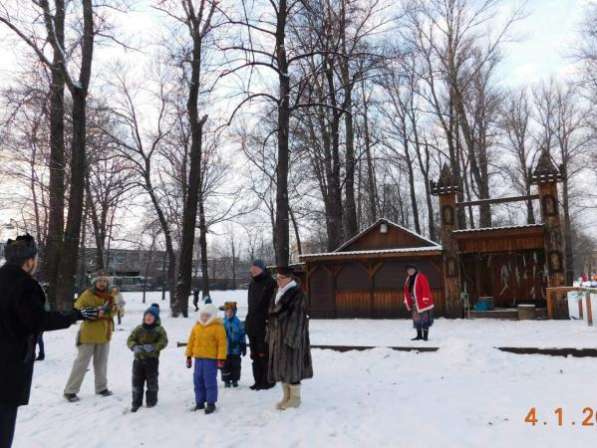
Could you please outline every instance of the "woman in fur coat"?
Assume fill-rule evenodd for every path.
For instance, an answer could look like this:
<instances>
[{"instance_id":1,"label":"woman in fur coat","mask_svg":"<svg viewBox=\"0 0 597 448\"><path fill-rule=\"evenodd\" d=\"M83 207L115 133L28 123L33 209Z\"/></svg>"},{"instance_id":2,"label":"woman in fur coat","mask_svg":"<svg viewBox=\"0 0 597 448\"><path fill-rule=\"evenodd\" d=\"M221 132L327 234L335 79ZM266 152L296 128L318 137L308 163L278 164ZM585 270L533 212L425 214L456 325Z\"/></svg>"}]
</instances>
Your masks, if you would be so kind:
<instances>
[{"instance_id":1,"label":"woman in fur coat","mask_svg":"<svg viewBox=\"0 0 597 448\"><path fill-rule=\"evenodd\" d=\"M309 337L309 318L307 312L307 298L294 278L291 268L278 268L276 281L278 286L274 302L270 306L267 330L267 339L269 350L268 378L271 383L282 382L283 398L277 405L277 409L282 410L299 407L301 402L301 380L313 377L313 370Z\"/></svg>"}]
</instances>

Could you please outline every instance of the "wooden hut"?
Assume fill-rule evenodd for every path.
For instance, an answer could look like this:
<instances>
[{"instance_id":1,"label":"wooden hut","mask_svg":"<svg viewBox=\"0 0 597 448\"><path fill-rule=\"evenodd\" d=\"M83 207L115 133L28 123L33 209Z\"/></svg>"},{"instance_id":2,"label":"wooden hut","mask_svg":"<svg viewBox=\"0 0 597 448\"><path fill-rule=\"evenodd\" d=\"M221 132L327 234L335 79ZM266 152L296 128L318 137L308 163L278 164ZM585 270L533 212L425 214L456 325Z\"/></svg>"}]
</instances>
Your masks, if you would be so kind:
<instances>
[{"instance_id":1,"label":"wooden hut","mask_svg":"<svg viewBox=\"0 0 597 448\"><path fill-rule=\"evenodd\" d=\"M409 316L403 305L402 287L406 274L406 264L414 264L428 276L439 314L443 313L442 262L442 247L434 242L386 219L380 219L332 252L303 255L300 260L305 264L306 284L310 301L310 311L313 318L346 318L365 317L380 318L403 317Z\"/></svg>"},{"instance_id":2,"label":"wooden hut","mask_svg":"<svg viewBox=\"0 0 597 448\"><path fill-rule=\"evenodd\" d=\"M547 287L558 287L564 284L562 238L558 204L557 184L562 178L562 170L555 167L547 151L543 151L534 170L530 174L531 180L537 187L537 194L525 196L464 201L459 201L460 187L446 164L443 168L439 180L430 184L431 192L439 198L441 225L441 245L386 219L381 219L346 242L333 252L302 255L301 260L304 264L304 283L309 295L311 315L317 318L343 318L366 317L380 318L407 317L407 312L402 303L402 291L406 264L413 264L428 276L436 304L435 314L448 317L464 317L463 291L469 294L472 305L481 297L491 297L496 307L513 308L521 304L534 304L538 307L545 307ZM515 226L467 229L459 224L459 209L518 201L531 202L539 200L542 223ZM567 314L564 300L560 297L555 305L547 304L550 316L566 318Z\"/></svg>"}]
</instances>

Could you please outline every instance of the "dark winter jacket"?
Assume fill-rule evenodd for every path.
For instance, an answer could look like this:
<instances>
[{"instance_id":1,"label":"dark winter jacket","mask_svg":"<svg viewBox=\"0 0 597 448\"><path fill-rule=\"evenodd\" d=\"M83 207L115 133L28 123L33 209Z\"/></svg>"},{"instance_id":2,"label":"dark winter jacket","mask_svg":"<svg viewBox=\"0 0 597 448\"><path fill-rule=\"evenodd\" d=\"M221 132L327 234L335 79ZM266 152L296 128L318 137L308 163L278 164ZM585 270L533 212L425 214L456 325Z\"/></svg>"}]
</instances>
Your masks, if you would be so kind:
<instances>
[{"instance_id":1,"label":"dark winter jacket","mask_svg":"<svg viewBox=\"0 0 597 448\"><path fill-rule=\"evenodd\" d=\"M265 332L268 315L268 311L273 299L275 293L276 283L268 272L266 270L258 276L251 279L248 292L248 311L245 322L246 333L250 338L261 339L265 338Z\"/></svg>"},{"instance_id":2,"label":"dark winter jacket","mask_svg":"<svg viewBox=\"0 0 597 448\"><path fill-rule=\"evenodd\" d=\"M150 344L154 346L155 350L148 352L146 351L135 353L135 358L138 359L159 358L160 351L166 347L168 343L167 333L160 323L156 321L156 324L151 327L149 327L142 325L137 326L130 335L127 341L127 345L132 351L136 345L143 345Z\"/></svg>"},{"instance_id":3,"label":"dark winter jacket","mask_svg":"<svg viewBox=\"0 0 597 448\"><path fill-rule=\"evenodd\" d=\"M81 314L75 311L64 313L48 311L45 309L46 299L45 293L39 283L18 266L5 264L0 269L0 403L10 405L23 405L28 404L30 394L37 336L42 332L66 328L76 321Z\"/></svg>"},{"instance_id":4,"label":"dark winter jacket","mask_svg":"<svg viewBox=\"0 0 597 448\"><path fill-rule=\"evenodd\" d=\"M228 355L240 355L246 353L246 339L244 325L236 315L231 318L226 317L224 320L224 326L226 330L228 345Z\"/></svg>"},{"instance_id":5,"label":"dark winter jacket","mask_svg":"<svg viewBox=\"0 0 597 448\"><path fill-rule=\"evenodd\" d=\"M268 380L273 383L280 381L286 383L295 383L305 379L313 377L313 368L310 350L309 329L309 318L307 312L307 299L300 286L296 285L284 293L277 303L273 302L270 308L267 332L267 340L269 349Z\"/></svg>"}]
</instances>

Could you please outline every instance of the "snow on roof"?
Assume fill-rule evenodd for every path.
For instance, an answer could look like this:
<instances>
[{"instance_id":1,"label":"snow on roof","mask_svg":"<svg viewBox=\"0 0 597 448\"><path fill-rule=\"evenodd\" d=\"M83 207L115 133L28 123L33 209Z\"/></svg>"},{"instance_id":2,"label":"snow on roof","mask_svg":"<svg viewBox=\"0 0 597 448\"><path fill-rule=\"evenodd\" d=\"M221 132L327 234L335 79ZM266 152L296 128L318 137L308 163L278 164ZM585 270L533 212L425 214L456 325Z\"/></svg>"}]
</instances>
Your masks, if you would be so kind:
<instances>
[{"instance_id":1,"label":"snow on roof","mask_svg":"<svg viewBox=\"0 0 597 448\"><path fill-rule=\"evenodd\" d=\"M340 252L340 251L354 242L370 231L372 229L382 223L385 223L389 225L399 229L412 235L413 236L426 242L433 246L440 247L437 243L425 237L402 226L385 218L379 218L377 221L354 236L339 246L334 252ZM342 253L348 253L347 251Z\"/></svg>"},{"instance_id":2,"label":"snow on roof","mask_svg":"<svg viewBox=\"0 0 597 448\"><path fill-rule=\"evenodd\" d=\"M395 254L401 253L424 252L442 252L442 246L436 244L435 246L404 248L368 250L337 252L338 251L323 253L305 254L300 256L299 259L314 258L318 258L335 257L357 255L372 255Z\"/></svg>"},{"instance_id":3,"label":"snow on roof","mask_svg":"<svg viewBox=\"0 0 597 448\"><path fill-rule=\"evenodd\" d=\"M482 232L486 231L499 230L521 229L528 228L541 228L545 225L541 224L527 224L525 225L514 225L510 226L490 227L481 228L465 229L454 230L453 233L477 232Z\"/></svg>"}]
</instances>

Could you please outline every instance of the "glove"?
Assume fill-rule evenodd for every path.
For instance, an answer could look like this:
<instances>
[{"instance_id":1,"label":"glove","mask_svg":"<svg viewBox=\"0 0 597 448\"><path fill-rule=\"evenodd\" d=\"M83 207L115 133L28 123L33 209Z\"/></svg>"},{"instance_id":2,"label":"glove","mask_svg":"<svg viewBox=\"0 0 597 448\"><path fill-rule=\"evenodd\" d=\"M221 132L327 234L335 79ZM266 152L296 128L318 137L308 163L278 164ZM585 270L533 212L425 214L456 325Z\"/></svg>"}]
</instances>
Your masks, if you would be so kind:
<instances>
[{"instance_id":1,"label":"glove","mask_svg":"<svg viewBox=\"0 0 597 448\"><path fill-rule=\"evenodd\" d=\"M97 320L99 315L99 310L96 308L84 308L80 310L80 312L83 319L83 320L94 321L92 320Z\"/></svg>"},{"instance_id":2,"label":"glove","mask_svg":"<svg viewBox=\"0 0 597 448\"><path fill-rule=\"evenodd\" d=\"M190 369L192 366L192 359L191 357L187 357L186 362L186 367Z\"/></svg>"},{"instance_id":3,"label":"glove","mask_svg":"<svg viewBox=\"0 0 597 448\"><path fill-rule=\"evenodd\" d=\"M223 369L225 364L225 361L221 360L218 360L217 365L218 369Z\"/></svg>"},{"instance_id":4,"label":"glove","mask_svg":"<svg viewBox=\"0 0 597 448\"><path fill-rule=\"evenodd\" d=\"M155 346L152 344L145 344L141 346L144 351L150 353L155 351Z\"/></svg>"},{"instance_id":5,"label":"glove","mask_svg":"<svg viewBox=\"0 0 597 448\"><path fill-rule=\"evenodd\" d=\"M132 347L132 350L135 354L144 352L143 346L141 345L136 345Z\"/></svg>"}]
</instances>

